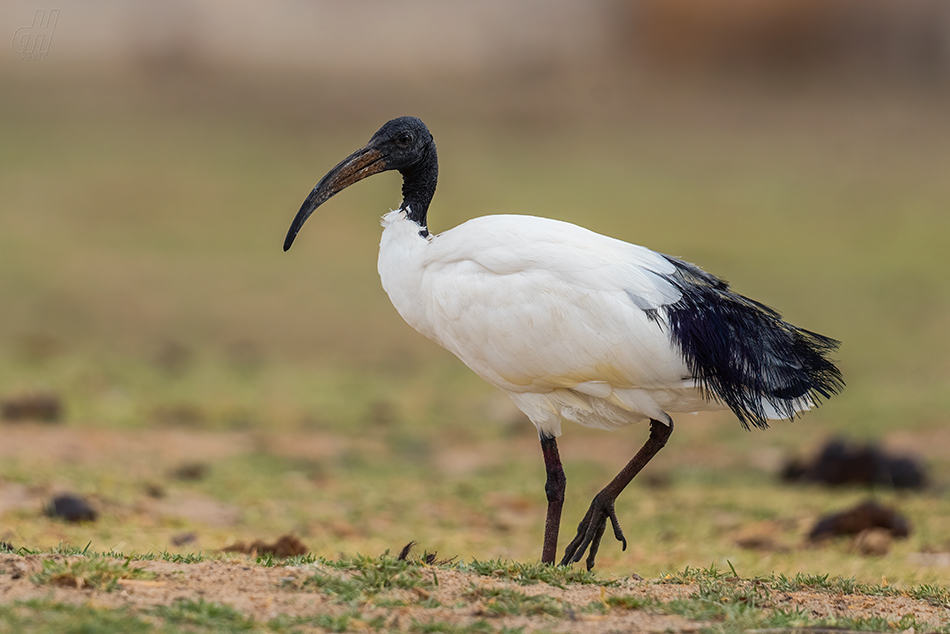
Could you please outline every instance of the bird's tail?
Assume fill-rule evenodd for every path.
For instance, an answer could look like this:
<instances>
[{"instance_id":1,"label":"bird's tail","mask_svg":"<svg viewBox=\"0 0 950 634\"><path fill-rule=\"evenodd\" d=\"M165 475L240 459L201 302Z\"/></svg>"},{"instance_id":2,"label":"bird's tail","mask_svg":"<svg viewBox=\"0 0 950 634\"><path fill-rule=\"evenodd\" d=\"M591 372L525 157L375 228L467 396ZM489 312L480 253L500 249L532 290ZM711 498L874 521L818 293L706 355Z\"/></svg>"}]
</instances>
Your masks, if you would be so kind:
<instances>
[{"instance_id":1,"label":"bird's tail","mask_svg":"<svg viewBox=\"0 0 950 634\"><path fill-rule=\"evenodd\" d=\"M729 407L747 430L750 425L767 429L769 419L790 418L839 392L844 385L841 373L828 356L839 347L840 341L786 323L777 312L762 304L731 291L726 282L686 262L666 256L676 266L677 272L668 279L682 291L682 298L665 308L673 337L694 377L709 394Z\"/></svg>"}]
</instances>

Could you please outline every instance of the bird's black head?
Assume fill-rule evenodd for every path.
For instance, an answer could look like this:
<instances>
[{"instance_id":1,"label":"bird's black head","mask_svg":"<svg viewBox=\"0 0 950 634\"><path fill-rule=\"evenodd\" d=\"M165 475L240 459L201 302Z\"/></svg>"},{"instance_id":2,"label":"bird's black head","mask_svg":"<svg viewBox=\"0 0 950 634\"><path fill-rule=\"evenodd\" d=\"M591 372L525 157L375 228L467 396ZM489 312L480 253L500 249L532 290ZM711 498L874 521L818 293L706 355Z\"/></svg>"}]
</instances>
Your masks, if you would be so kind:
<instances>
[{"instance_id":1,"label":"bird's black head","mask_svg":"<svg viewBox=\"0 0 950 634\"><path fill-rule=\"evenodd\" d=\"M323 177L304 202L297 214L289 230L284 243L284 251L289 249L303 224L316 208L343 189L371 175L390 170L398 170L403 177L403 201L401 208L406 210L410 218L420 225L422 234L427 236L426 223L427 210L435 191L438 174L438 163L435 143L426 125L419 118L406 116L393 119L385 124L377 131L366 145L342 161Z\"/></svg>"},{"instance_id":2,"label":"bird's black head","mask_svg":"<svg viewBox=\"0 0 950 634\"><path fill-rule=\"evenodd\" d=\"M406 116L391 120L382 126L372 137L367 146L375 148L381 152L386 163L386 169L392 169L402 172L407 171L414 171L422 165L431 152L435 152L435 145L431 134L426 125L419 118Z\"/></svg>"}]
</instances>

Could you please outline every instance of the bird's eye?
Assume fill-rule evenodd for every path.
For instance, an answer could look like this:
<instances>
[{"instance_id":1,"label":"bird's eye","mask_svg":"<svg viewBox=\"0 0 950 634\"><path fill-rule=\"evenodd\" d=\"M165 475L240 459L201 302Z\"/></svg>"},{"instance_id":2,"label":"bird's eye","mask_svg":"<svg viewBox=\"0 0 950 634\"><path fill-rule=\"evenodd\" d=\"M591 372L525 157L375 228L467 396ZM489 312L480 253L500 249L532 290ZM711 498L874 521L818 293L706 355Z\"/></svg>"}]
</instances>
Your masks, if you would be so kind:
<instances>
[{"instance_id":1,"label":"bird's eye","mask_svg":"<svg viewBox=\"0 0 950 634\"><path fill-rule=\"evenodd\" d=\"M408 147L412 142L413 138L410 132L402 132L396 139L396 144L402 147Z\"/></svg>"}]
</instances>

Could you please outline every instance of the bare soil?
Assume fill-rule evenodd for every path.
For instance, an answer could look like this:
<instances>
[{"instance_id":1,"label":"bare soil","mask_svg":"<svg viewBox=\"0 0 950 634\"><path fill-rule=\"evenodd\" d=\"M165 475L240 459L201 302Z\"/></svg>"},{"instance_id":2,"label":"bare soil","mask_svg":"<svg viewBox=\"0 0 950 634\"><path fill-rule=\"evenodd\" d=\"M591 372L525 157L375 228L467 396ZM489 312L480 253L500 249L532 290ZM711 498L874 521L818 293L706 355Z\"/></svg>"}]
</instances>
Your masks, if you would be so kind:
<instances>
[{"instance_id":1,"label":"bare soil","mask_svg":"<svg viewBox=\"0 0 950 634\"><path fill-rule=\"evenodd\" d=\"M652 580L623 579L611 586L571 585L561 588L541 583L525 586L510 581L442 568L433 568L439 584L428 589L392 590L392 599L401 599L408 605L384 608L367 605L361 612L363 619L383 618L388 631L406 629L414 622L443 622L462 625L486 618L496 627L523 628L527 633L539 629L560 632L694 632L705 624L655 609L609 609L603 614L580 609L613 596L649 597L665 603L697 593L698 586L665 584ZM303 617L325 614L338 615L352 609L317 589L303 587L303 581L312 574L341 575L347 574L319 564L264 567L242 559L205 561L193 564L178 564L158 561L134 563L134 567L153 573L154 578L122 580L113 591L83 587L39 585L30 578L42 569L44 559L75 561L78 557L0 554L0 601L7 602L37 598L107 608L130 607L136 612L186 599L226 603L247 616L263 623L280 615ZM786 609L800 608L814 619L844 617L866 618L880 617L894 623L907 614L914 614L917 622L945 628L950 622L948 610L904 596L885 597L805 591L797 592L769 592L769 604ZM572 608L565 610L565 616L492 616L482 600L472 599L472 588L509 588L530 595L544 594ZM429 608L417 604L426 598L442 607Z\"/></svg>"},{"instance_id":2,"label":"bare soil","mask_svg":"<svg viewBox=\"0 0 950 634\"><path fill-rule=\"evenodd\" d=\"M381 617L388 631L406 630L416 623L443 622L462 626L484 618L497 629L523 627L527 633L537 630L586 633L624 631L675 632L696 631L705 624L655 608L643 609L606 608L611 596L645 597L663 603L697 594L697 584L675 584L624 576L608 587L596 585L570 585L563 588L542 584L528 585L444 567L431 568L439 584L388 592L387 598L399 607L378 607L371 601L360 606L358 624ZM196 564L138 561L131 564L149 573L148 578L122 579L114 589L92 588L80 582L63 585L37 582L33 578L46 560L73 561L78 558L51 554L26 555L0 554L0 603L37 598L107 608L129 607L136 612L186 599L225 603L259 623L281 616L306 617L352 613L353 607L303 581L314 574L346 576L346 572L318 564L265 567L254 562L253 555L221 554ZM149 473L169 473L182 464L205 463L262 449L281 455L316 457L339 454L356 441L326 434L226 432L174 429L129 432L40 425L5 425L0 459L19 460L27 464L106 464L129 478L143 478ZM779 592L763 588L766 608L799 609L812 620L880 617L894 624L910 613L919 625L950 626L950 611L906 596L875 596L817 591ZM220 552L229 542L212 532L215 527L233 528L241 508L180 487L154 499L144 495L132 506L138 522L177 517L213 533L204 543L204 552ZM473 588L509 588L528 595L545 594L564 607L562 615L496 615ZM0 516L9 512L10 527L35 516L57 483L46 481L38 485L0 479ZM445 474L484 467L491 452L464 451L461 447L449 447L439 454L438 464ZM740 541L778 533L770 521L745 526L736 538ZM605 443L591 449L601 456L616 452L617 463L622 459L620 451ZM908 436L900 446L921 450L926 449L917 437ZM533 450L534 439L517 437L509 441ZM12 529L0 535L0 540L21 545ZM201 541L188 544L189 552L202 550ZM55 533L65 531L65 525L50 523ZM582 435L579 444L594 442ZM604 610L586 608L601 603ZM114 513L134 513L113 508ZM736 579L737 584L755 583Z\"/></svg>"}]
</instances>

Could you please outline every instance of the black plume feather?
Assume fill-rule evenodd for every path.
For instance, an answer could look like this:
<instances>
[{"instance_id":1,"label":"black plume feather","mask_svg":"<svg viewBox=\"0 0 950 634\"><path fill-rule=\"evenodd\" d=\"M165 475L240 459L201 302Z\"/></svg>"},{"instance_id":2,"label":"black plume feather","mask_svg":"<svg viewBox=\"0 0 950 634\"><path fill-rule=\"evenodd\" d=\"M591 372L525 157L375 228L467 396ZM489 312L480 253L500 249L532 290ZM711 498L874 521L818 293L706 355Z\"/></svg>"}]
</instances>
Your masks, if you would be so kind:
<instances>
[{"instance_id":1,"label":"black plume feather","mask_svg":"<svg viewBox=\"0 0 950 634\"><path fill-rule=\"evenodd\" d=\"M795 418L797 401L809 397L815 404L839 392L844 386L841 372L827 356L839 347L840 341L786 323L775 310L730 290L726 282L687 262L664 255L676 268L676 273L664 277L682 291L682 298L665 308L672 335L692 374L709 393L729 407L747 430L750 424L760 428L769 427L763 400L784 417Z\"/></svg>"}]
</instances>

